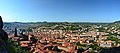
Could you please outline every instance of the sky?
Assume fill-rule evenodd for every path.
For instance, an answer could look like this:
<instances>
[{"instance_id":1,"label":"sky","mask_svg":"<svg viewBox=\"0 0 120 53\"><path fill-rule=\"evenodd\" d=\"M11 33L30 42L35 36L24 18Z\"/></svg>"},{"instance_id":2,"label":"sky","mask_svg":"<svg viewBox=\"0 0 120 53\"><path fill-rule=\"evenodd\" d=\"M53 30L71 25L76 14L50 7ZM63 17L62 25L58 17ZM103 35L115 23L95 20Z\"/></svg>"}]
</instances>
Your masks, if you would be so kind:
<instances>
[{"instance_id":1,"label":"sky","mask_svg":"<svg viewBox=\"0 0 120 53\"><path fill-rule=\"evenodd\" d=\"M120 19L120 0L0 0L0 16L2 16L4 22L41 22L45 21L50 22L110 22L119 21Z\"/></svg>"}]
</instances>

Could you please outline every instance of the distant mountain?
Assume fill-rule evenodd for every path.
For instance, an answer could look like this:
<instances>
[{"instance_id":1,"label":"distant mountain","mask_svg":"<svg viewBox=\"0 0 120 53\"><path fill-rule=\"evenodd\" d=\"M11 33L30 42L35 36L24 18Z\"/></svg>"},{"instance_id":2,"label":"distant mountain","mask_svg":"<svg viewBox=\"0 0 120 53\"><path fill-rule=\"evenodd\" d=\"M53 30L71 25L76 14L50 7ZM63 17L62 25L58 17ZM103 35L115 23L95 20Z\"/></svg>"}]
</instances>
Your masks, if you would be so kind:
<instances>
[{"instance_id":1,"label":"distant mountain","mask_svg":"<svg viewBox=\"0 0 120 53\"><path fill-rule=\"evenodd\" d=\"M120 21L116 21L113 23L120 23Z\"/></svg>"}]
</instances>

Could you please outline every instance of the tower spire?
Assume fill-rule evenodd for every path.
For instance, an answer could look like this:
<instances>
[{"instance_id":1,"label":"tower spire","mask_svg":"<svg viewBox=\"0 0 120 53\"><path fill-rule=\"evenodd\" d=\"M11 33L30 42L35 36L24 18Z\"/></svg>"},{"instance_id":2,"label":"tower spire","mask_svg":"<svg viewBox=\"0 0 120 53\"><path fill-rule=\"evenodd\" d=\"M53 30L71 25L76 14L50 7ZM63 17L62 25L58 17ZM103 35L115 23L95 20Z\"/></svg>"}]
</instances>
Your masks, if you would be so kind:
<instances>
[{"instance_id":1,"label":"tower spire","mask_svg":"<svg viewBox=\"0 0 120 53\"><path fill-rule=\"evenodd\" d=\"M18 36L17 32L17 28L15 28L15 31L14 36L17 37Z\"/></svg>"}]
</instances>

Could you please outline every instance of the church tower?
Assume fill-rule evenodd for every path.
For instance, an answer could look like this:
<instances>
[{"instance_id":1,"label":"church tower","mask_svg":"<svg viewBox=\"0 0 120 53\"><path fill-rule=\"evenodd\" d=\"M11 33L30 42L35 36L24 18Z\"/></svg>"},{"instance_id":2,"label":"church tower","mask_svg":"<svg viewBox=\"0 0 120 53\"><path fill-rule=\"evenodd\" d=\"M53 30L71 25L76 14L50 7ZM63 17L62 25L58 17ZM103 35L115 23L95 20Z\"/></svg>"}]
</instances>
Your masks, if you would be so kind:
<instances>
[{"instance_id":1,"label":"church tower","mask_svg":"<svg viewBox=\"0 0 120 53\"><path fill-rule=\"evenodd\" d=\"M15 28L15 30L14 37L18 37L17 30L17 28Z\"/></svg>"}]
</instances>

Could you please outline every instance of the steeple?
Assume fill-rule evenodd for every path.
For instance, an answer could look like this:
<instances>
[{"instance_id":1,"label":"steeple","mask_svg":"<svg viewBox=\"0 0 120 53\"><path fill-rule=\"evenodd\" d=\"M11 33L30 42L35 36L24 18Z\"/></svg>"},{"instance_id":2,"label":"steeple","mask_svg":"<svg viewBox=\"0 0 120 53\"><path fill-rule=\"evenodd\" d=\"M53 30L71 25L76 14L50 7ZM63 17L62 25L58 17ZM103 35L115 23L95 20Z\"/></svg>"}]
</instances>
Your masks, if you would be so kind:
<instances>
[{"instance_id":1,"label":"steeple","mask_svg":"<svg viewBox=\"0 0 120 53\"><path fill-rule=\"evenodd\" d=\"M17 32L17 28L15 28L15 31L14 36L17 37L18 36Z\"/></svg>"}]
</instances>

